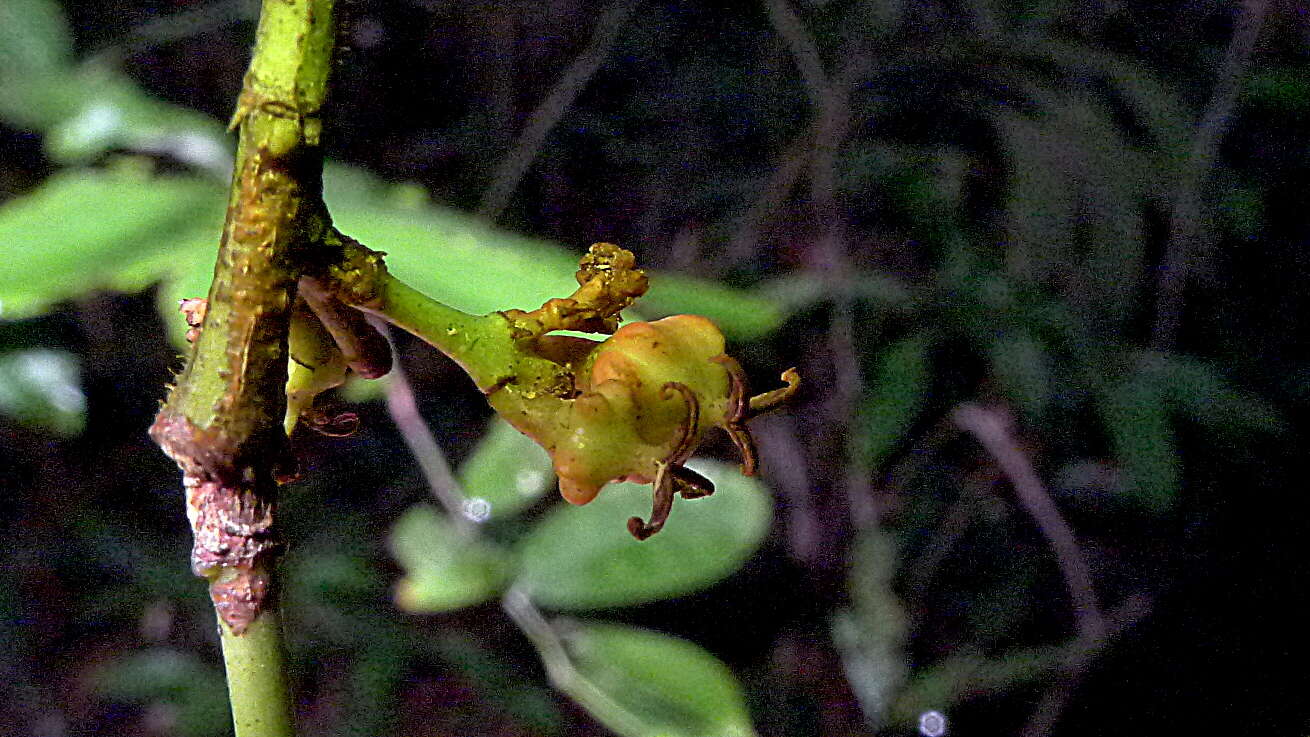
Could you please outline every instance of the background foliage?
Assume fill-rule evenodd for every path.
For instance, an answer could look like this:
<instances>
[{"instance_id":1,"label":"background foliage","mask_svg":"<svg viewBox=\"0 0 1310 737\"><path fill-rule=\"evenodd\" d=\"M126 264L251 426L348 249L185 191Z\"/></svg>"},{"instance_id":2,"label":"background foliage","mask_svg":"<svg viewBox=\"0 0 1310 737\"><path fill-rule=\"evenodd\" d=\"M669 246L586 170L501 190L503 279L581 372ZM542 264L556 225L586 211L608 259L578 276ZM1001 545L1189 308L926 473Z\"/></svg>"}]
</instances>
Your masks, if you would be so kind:
<instances>
[{"instance_id":1,"label":"background foliage","mask_svg":"<svg viewBox=\"0 0 1310 737\"><path fill-rule=\"evenodd\" d=\"M422 413L457 469L459 498L442 508L379 397L397 387L348 385L336 401L357 403L365 425L353 438L295 437L307 480L286 488L286 602L301 720L309 733L388 735L838 735L911 733L925 711L944 712L953 732L1097 734L1197 729L1241 735L1306 728L1304 698L1278 672L1300 630L1284 616L1305 577L1285 491L1301 487L1310 368L1304 328L1310 107L1306 18L1293 3L1246 3L1265 17L1222 127L1204 121L1221 93L1242 8L1229 3L921 2L723 3L411 2L346 4L329 128L328 202L342 230L385 252L401 278L464 310L528 308L567 290L576 253L593 240L618 241L657 271L642 317L694 311L717 319L758 386L798 364L807 390L789 413L759 420L765 484L740 479L723 462L699 461L721 492L678 507L664 532L641 546L626 537L622 520L643 512L640 492L615 488L584 509L557 504L543 455L489 417L478 393L447 360L400 335L397 346ZM255 8L248 2L7 0L0 8L0 576L0 721L17 734L227 734L212 619L201 583L189 576L175 470L143 435L181 345L176 299L206 291L232 153L223 129L248 58ZM1055 542L1067 522L1076 553ZM1172 309L1177 332L1156 325Z\"/></svg>"}]
</instances>

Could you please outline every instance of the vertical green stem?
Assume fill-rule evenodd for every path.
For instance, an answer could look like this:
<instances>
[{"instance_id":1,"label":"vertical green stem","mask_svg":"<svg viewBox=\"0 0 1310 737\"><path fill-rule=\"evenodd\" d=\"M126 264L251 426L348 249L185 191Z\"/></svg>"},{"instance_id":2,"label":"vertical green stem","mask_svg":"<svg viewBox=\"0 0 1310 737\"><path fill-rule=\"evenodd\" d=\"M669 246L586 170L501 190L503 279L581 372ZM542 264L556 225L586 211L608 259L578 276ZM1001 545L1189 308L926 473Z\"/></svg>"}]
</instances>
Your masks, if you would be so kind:
<instances>
[{"instance_id":1,"label":"vertical green stem","mask_svg":"<svg viewBox=\"0 0 1310 737\"><path fill-rule=\"evenodd\" d=\"M241 635L234 634L230 627L220 621L222 648L228 679L228 687L236 734L240 737L255 735L262 737L290 737L295 734L292 725L291 704L284 666L280 618L275 610L268 610L252 622Z\"/></svg>"},{"instance_id":2,"label":"vertical green stem","mask_svg":"<svg viewBox=\"0 0 1310 737\"><path fill-rule=\"evenodd\" d=\"M211 598L219 618L237 737L292 737L290 701L283 671L283 649L276 609L276 565L283 545L276 522L277 479L288 457L283 423L286 401L288 327L298 279L331 226L321 199L320 110L324 101L333 43L332 0L264 0L255 48L232 123L240 133L227 215L202 330L188 362L151 429L151 436L182 470L188 517L193 529L192 571L209 580Z\"/></svg>"}]
</instances>

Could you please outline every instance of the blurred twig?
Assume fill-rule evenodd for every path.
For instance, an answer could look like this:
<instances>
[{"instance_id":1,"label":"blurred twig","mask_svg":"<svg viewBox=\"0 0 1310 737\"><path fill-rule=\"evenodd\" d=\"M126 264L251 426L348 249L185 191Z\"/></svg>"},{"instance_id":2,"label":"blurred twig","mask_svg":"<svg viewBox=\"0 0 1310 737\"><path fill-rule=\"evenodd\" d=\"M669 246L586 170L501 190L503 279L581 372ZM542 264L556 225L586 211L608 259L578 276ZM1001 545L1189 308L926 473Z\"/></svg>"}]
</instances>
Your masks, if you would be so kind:
<instances>
[{"instance_id":1,"label":"blurred twig","mask_svg":"<svg viewBox=\"0 0 1310 737\"><path fill-rule=\"evenodd\" d=\"M761 460L766 476L772 480L786 501L786 532L790 551L797 560L812 565L823 552L822 531L816 518L811 490L811 482L805 451L797 432L794 418L785 414L763 416L755 421L754 427L761 452Z\"/></svg>"},{"instance_id":2,"label":"blurred twig","mask_svg":"<svg viewBox=\"0 0 1310 737\"><path fill-rule=\"evenodd\" d=\"M1078 635L1068 647L1060 675L1042 696L1021 733L1022 737L1045 737L1050 734L1090 665L1110 641L1149 613L1152 604L1145 594L1133 594L1107 616L1099 607L1089 568L1073 533L1037 476L1030 459L1010 434L1008 419L999 411L965 403L955 410L952 417L958 426L975 437L996 461L1002 472L1009 480L1021 505L1033 519L1052 547L1071 597Z\"/></svg>"},{"instance_id":3,"label":"blurred twig","mask_svg":"<svg viewBox=\"0 0 1310 737\"><path fill-rule=\"evenodd\" d=\"M1000 411L964 403L953 412L953 419L960 428L974 436L994 459L1011 484L1021 507L1028 513L1050 545L1064 578L1071 600L1076 626L1081 636L1094 641L1103 640L1107 628L1106 621L1098 603L1090 571L1082 551L1069 525L1053 502L1034 469L1031 460L1011 435L1008 420Z\"/></svg>"},{"instance_id":4,"label":"blurred twig","mask_svg":"<svg viewBox=\"0 0 1310 737\"><path fill-rule=\"evenodd\" d=\"M1236 18L1234 30L1216 78L1209 102L1196 128L1189 155L1183 166L1171 211L1169 237L1157 284L1157 301L1151 343L1156 350L1169 350L1175 345L1184 303L1184 293L1195 243L1202 235L1201 186L1217 155L1219 144L1230 122L1240 86L1262 24L1267 6L1267 0L1245 0Z\"/></svg>"},{"instance_id":5,"label":"blurred twig","mask_svg":"<svg viewBox=\"0 0 1310 737\"><path fill-rule=\"evenodd\" d=\"M1043 694L1024 728L1020 733L1020 737L1045 737L1051 733L1073 694L1081 682L1091 664L1113 639L1132 627L1151 612L1153 601L1145 594L1139 593L1127 597L1121 605L1108 614L1104 633L1099 637L1091 637L1081 633L1068 647L1065 661L1062 666L1060 675Z\"/></svg>"},{"instance_id":6,"label":"blurred twig","mask_svg":"<svg viewBox=\"0 0 1310 737\"><path fill-rule=\"evenodd\" d=\"M826 280L840 287L834 293L845 296L852 271L845 245L846 214L837 201L836 180L837 151L848 135L850 120L849 89L860 72L867 66L867 58L858 46L842 50L843 64L835 75L826 74L817 43L787 0L764 0L773 27L785 43L797 67L814 112L810 136L803 136L801 141L810 143L810 154L803 158L790 151L780 170L809 160L811 206L817 222L824 224L816 250L818 257L812 264ZM828 345L835 376L827 413L836 427L850 427L863 382L855 338L854 311L850 296L834 298ZM861 527L875 524L877 515L867 461L856 451L855 433L846 433L844 477L841 481L854 523ZM782 184L792 177L788 171L781 171L773 178ZM781 190L766 195L785 196Z\"/></svg>"},{"instance_id":7,"label":"blurred twig","mask_svg":"<svg viewBox=\"0 0 1310 737\"><path fill-rule=\"evenodd\" d=\"M533 112L524 128L510 149L497 165L488 188L484 194L477 210L477 215L494 221L501 214L544 143L546 137L563 116L601 65L617 38L620 31L641 0L615 0L598 19L591 40L564 72L544 99Z\"/></svg>"},{"instance_id":8,"label":"blurred twig","mask_svg":"<svg viewBox=\"0 0 1310 737\"><path fill-rule=\"evenodd\" d=\"M419 411L414 393L393 344L393 360L386 391L386 403L389 414L418 465L435 499L440 503L459 532L466 536L474 534L477 528L466 512L464 499L444 453ZM369 321L389 340L389 326L378 318L370 317Z\"/></svg>"},{"instance_id":9,"label":"blurred twig","mask_svg":"<svg viewBox=\"0 0 1310 737\"><path fill-rule=\"evenodd\" d=\"M744 215L727 248L728 256L732 263L740 263L749 259L769 218L782 208L797 182L809 163L813 144L814 133L813 126L808 126L785 149L761 192Z\"/></svg>"},{"instance_id":10,"label":"blurred twig","mask_svg":"<svg viewBox=\"0 0 1310 737\"><path fill-rule=\"evenodd\" d=\"M115 41L92 52L94 58L119 60L132 54L157 46L201 35L238 22L253 21L258 17L259 0L218 0L157 16L130 29Z\"/></svg>"}]
</instances>

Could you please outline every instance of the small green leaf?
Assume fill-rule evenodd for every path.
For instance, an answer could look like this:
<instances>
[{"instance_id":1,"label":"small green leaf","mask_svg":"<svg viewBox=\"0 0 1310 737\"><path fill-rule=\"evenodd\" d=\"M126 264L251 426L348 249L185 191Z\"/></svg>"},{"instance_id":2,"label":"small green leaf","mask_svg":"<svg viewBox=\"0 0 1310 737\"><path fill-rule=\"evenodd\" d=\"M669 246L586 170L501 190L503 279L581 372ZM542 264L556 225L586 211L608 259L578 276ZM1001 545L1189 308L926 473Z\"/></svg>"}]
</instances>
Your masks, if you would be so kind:
<instances>
[{"instance_id":1,"label":"small green leaf","mask_svg":"<svg viewBox=\"0 0 1310 737\"><path fill-rule=\"evenodd\" d=\"M550 458L541 447L497 416L472 454L460 467L458 476L461 489L467 498L468 509L477 519L495 519L515 514L533 503L554 486L554 475Z\"/></svg>"},{"instance_id":2,"label":"small green leaf","mask_svg":"<svg viewBox=\"0 0 1310 737\"><path fill-rule=\"evenodd\" d=\"M223 197L216 183L190 178L149 176L138 172L70 171L54 175L33 193L0 206L0 241L5 247L5 259L0 262L0 316L9 318L33 315L57 301L98 289L138 290L162 279L190 271L211 275L222 220ZM204 253L192 252L197 243L204 247Z\"/></svg>"},{"instance_id":3,"label":"small green leaf","mask_svg":"<svg viewBox=\"0 0 1310 737\"><path fill-rule=\"evenodd\" d=\"M159 648L129 655L112 661L98 670L93 685L97 694L104 698L125 702L166 705L174 719L174 732L185 737L213 737L230 734L231 722L224 679L220 672L192 655L169 649Z\"/></svg>"},{"instance_id":4,"label":"small green leaf","mask_svg":"<svg viewBox=\"0 0 1310 737\"><path fill-rule=\"evenodd\" d=\"M1030 418L1039 418L1044 410L1051 394L1051 381L1049 361L1043 346L1027 329L1019 329L1002 332L996 336L988 347L988 351L992 372L1006 393L1015 400Z\"/></svg>"},{"instance_id":5,"label":"small green leaf","mask_svg":"<svg viewBox=\"0 0 1310 737\"><path fill-rule=\"evenodd\" d=\"M1048 678L1052 670L1064 660L1067 646L1058 645L1038 648L1015 649L994 657L988 657L978 654L959 654L950 656L940 663L920 670L900 694L891 713L893 723L910 724L921 714L929 710L946 711L952 706L971 697L1006 691L1023 684Z\"/></svg>"},{"instance_id":6,"label":"small green leaf","mask_svg":"<svg viewBox=\"0 0 1310 737\"><path fill-rule=\"evenodd\" d=\"M91 161L108 150L115 149L166 155L217 175L226 175L231 168L231 142L218 122L196 111L164 103L146 94L131 80L114 69L90 65L79 70L75 83L81 86L75 107L63 109L59 119L48 124L45 145L52 158L62 163L81 163Z\"/></svg>"},{"instance_id":7,"label":"small green leaf","mask_svg":"<svg viewBox=\"0 0 1310 737\"><path fill-rule=\"evenodd\" d=\"M716 484L717 492L704 499L675 501L670 519L662 531L645 541L637 541L627 532L626 522L631 516L649 517L652 487L627 483L610 485L591 503L582 507L560 506L543 519L519 545L517 551L522 568L521 581L534 600L546 607L571 610L624 606L672 597L702 589L734 572L758 546L769 526L773 504L761 484L725 464L704 461L690 464Z\"/></svg>"},{"instance_id":8,"label":"small green leaf","mask_svg":"<svg viewBox=\"0 0 1310 737\"><path fill-rule=\"evenodd\" d=\"M730 670L714 656L688 641L640 628L603 624L578 625L563 638L574 673L556 685L596 717L598 721L624 737L748 737L754 734L741 687Z\"/></svg>"},{"instance_id":9,"label":"small green leaf","mask_svg":"<svg viewBox=\"0 0 1310 737\"><path fill-rule=\"evenodd\" d=\"M86 399L81 387L78 363L73 355L65 351L46 349L31 349L0 354L0 413L14 418L20 422L45 429L61 435L70 436L80 433L86 422Z\"/></svg>"},{"instance_id":10,"label":"small green leaf","mask_svg":"<svg viewBox=\"0 0 1310 737\"><path fill-rule=\"evenodd\" d=\"M919 412L931 377L928 352L934 337L927 333L919 333L892 344L880 355L873 377L873 388L862 404L860 412L862 433L859 446L872 468L878 468L892 450L901 442Z\"/></svg>"},{"instance_id":11,"label":"small green leaf","mask_svg":"<svg viewBox=\"0 0 1310 737\"><path fill-rule=\"evenodd\" d=\"M1049 122L1036 120L1022 114L1006 111L995 114L994 121L1006 156L1010 182L1006 217L1009 242L1007 261L1013 276L1030 282L1043 283L1065 263L1075 240L1078 184L1075 168L1080 158L1076 139L1062 133Z\"/></svg>"},{"instance_id":12,"label":"small green leaf","mask_svg":"<svg viewBox=\"0 0 1310 737\"><path fill-rule=\"evenodd\" d=\"M1215 432L1241 434L1278 431L1285 425L1277 409L1268 402L1252 394L1233 387L1216 368L1199 359L1173 354L1148 354L1143 361L1143 368L1174 407L1185 417Z\"/></svg>"},{"instance_id":13,"label":"small green leaf","mask_svg":"<svg viewBox=\"0 0 1310 737\"><path fill-rule=\"evenodd\" d=\"M1306 76L1310 70L1304 66L1300 67L1284 65L1261 65L1265 68L1253 70L1247 77L1244 93L1248 104L1259 106L1289 115L1303 115L1310 111L1310 79Z\"/></svg>"},{"instance_id":14,"label":"small green leaf","mask_svg":"<svg viewBox=\"0 0 1310 737\"><path fill-rule=\"evenodd\" d=\"M36 72L58 70L68 67L73 62L73 44L70 32L60 4L52 0L6 0L0 6L0 97L4 90L4 83L10 76L17 77Z\"/></svg>"},{"instance_id":15,"label":"small green leaf","mask_svg":"<svg viewBox=\"0 0 1310 737\"><path fill-rule=\"evenodd\" d=\"M1119 463L1124 475L1123 491L1127 498L1153 512L1163 512L1174 506L1180 483L1180 475L1175 438L1168 407L1161 387L1140 371L1135 371L1106 393L1100 401L1098 409L1109 436L1115 459Z\"/></svg>"},{"instance_id":16,"label":"small green leaf","mask_svg":"<svg viewBox=\"0 0 1310 737\"><path fill-rule=\"evenodd\" d=\"M411 612L438 612L454 610L482 602L498 594L507 578L508 558L498 549L487 543L462 535L436 508L422 503L411 508L394 524L389 543L393 555L405 571L396 593L397 605Z\"/></svg>"},{"instance_id":17,"label":"small green leaf","mask_svg":"<svg viewBox=\"0 0 1310 737\"><path fill-rule=\"evenodd\" d=\"M832 640L840 653L844 671L866 717L875 726L882 724L909 672L907 651L909 634L909 623L904 608L893 587L897 567L901 560L896 544L889 533L880 527L872 527L861 531L851 552L851 569L848 589L851 595L851 604L837 612L832 621Z\"/></svg>"}]
</instances>

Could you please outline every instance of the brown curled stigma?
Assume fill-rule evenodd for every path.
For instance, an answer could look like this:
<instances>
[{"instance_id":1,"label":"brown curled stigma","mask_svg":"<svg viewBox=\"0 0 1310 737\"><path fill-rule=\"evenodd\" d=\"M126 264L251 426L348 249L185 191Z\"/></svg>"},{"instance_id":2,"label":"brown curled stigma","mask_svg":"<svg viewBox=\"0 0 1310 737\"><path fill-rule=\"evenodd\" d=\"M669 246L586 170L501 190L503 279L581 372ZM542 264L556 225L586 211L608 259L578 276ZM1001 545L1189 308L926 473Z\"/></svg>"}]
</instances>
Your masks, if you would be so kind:
<instances>
[{"instance_id":1,"label":"brown curled stigma","mask_svg":"<svg viewBox=\"0 0 1310 737\"><path fill-rule=\"evenodd\" d=\"M680 427L681 435L672 452L663 461L670 465L679 465L689 458L695 448L696 435L699 424L699 402L693 391L685 384L678 382L667 382L661 388L660 396L664 399L672 399L674 391L681 395L687 410L687 417Z\"/></svg>"},{"instance_id":2,"label":"brown curled stigma","mask_svg":"<svg viewBox=\"0 0 1310 737\"><path fill-rule=\"evenodd\" d=\"M785 370L780 377L785 386L750 398L746 415L750 418L771 410L790 400L800 388L801 378L795 367Z\"/></svg>"},{"instance_id":3,"label":"brown curled stigma","mask_svg":"<svg viewBox=\"0 0 1310 737\"><path fill-rule=\"evenodd\" d=\"M742 457L741 471L743 475L752 476L756 474L758 465L758 456L753 438L745 424L750 415L751 406L747 380L744 372L738 361L725 354L710 359L726 368L729 378L729 388L723 426Z\"/></svg>"},{"instance_id":4,"label":"brown curled stigma","mask_svg":"<svg viewBox=\"0 0 1310 737\"><path fill-rule=\"evenodd\" d=\"M694 451L699 418L699 402L694 393L687 385L679 382L668 382L661 387L661 398L672 399L675 393L681 395L687 410L687 415L680 427L680 436L669 455L657 463L657 471L653 486L652 512L649 522L644 522L639 516L628 519L628 530L637 540L645 540L662 528L670 514L674 495L678 493L688 499L706 496L715 490L711 481L681 465Z\"/></svg>"},{"instance_id":5,"label":"brown curled stigma","mask_svg":"<svg viewBox=\"0 0 1310 737\"><path fill-rule=\"evenodd\" d=\"M671 511L674 493L673 474L670 473L670 465L661 461L657 463L657 472L653 485L654 489L652 513L649 522L643 522L640 517L631 517L627 523L628 531L639 541L644 540L660 531L666 522Z\"/></svg>"}]
</instances>

